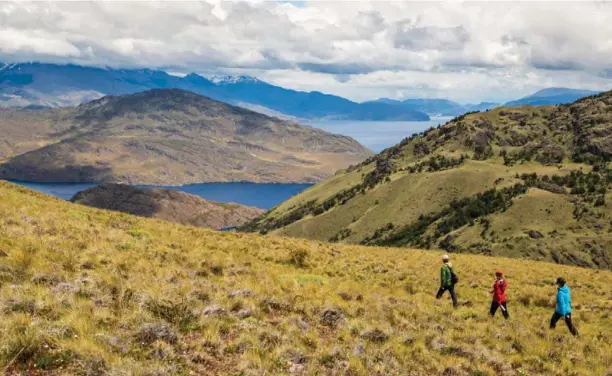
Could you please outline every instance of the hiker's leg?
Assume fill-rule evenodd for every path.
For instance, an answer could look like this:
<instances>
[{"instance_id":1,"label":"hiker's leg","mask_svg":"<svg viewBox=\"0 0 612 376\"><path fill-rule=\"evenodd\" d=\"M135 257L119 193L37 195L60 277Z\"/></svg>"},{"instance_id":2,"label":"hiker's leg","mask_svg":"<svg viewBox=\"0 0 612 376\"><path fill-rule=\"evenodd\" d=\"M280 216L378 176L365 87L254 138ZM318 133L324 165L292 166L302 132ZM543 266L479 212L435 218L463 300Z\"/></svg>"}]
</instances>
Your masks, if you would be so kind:
<instances>
[{"instance_id":1,"label":"hiker's leg","mask_svg":"<svg viewBox=\"0 0 612 376\"><path fill-rule=\"evenodd\" d=\"M436 295L437 300L438 299L440 299L445 291L446 291L446 288L442 287L441 286Z\"/></svg>"},{"instance_id":2,"label":"hiker's leg","mask_svg":"<svg viewBox=\"0 0 612 376\"><path fill-rule=\"evenodd\" d=\"M497 310L499 305L498 304L494 299L491 304L490 311L489 313L492 318L495 314Z\"/></svg>"},{"instance_id":3,"label":"hiker's leg","mask_svg":"<svg viewBox=\"0 0 612 376\"><path fill-rule=\"evenodd\" d=\"M565 316L565 321L567 326L569 330L572 335L576 336L578 335L578 331L577 330L574 326L571 319L571 314L569 314Z\"/></svg>"},{"instance_id":4,"label":"hiker's leg","mask_svg":"<svg viewBox=\"0 0 612 376\"><path fill-rule=\"evenodd\" d=\"M451 296L451 297L453 304L454 307L457 307L458 305L456 294L454 289L454 285L450 285L452 286L448 289Z\"/></svg>"},{"instance_id":5,"label":"hiker's leg","mask_svg":"<svg viewBox=\"0 0 612 376\"><path fill-rule=\"evenodd\" d=\"M503 302L505 303L502 303L502 307L503 307L502 311L503 315L506 320L509 319L509 313L507 307L507 302Z\"/></svg>"},{"instance_id":6,"label":"hiker's leg","mask_svg":"<svg viewBox=\"0 0 612 376\"><path fill-rule=\"evenodd\" d=\"M554 329L555 328L558 321L562 316L556 312L555 312L552 317L550 323L550 329Z\"/></svg>"}]
</instances>

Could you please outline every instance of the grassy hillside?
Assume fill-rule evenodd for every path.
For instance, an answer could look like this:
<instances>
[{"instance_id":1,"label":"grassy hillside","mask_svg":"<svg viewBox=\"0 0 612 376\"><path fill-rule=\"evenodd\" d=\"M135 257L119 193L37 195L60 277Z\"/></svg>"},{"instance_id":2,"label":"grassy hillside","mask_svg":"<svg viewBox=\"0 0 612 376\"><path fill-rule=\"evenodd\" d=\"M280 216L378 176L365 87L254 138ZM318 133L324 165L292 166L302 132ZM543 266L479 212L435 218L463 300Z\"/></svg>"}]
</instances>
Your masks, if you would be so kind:
<instances>
[{"instance_id":1,"label":"grassy hillside","mask_svg":"<svg viewBox=\"0 0 612 376\"><path fill-rule=\"evenodd\" d=\"M603 375L612 371L611 272L519 260L469 255L452 256L461 279L458 288L460 307L453 311L447 298L437 302L433 296L438 285L439 253L407 249L352 246L278 237L215 232L71 204L0 181L0 369L8 374L113 375L260 375L265 374L312 375ZM554 279L561 274L568 280L573 293L574 317L582 336L574 339L562 325L552 332L547 329L555 294ZM486 317L493 272L501 266L509 279L510 322Z\"/></svg>"},{"instance_id":2,"label":"grassy hillside","mask_svg":"<svg viewBox=\"0 0 612 376\"><path fill-rule=\"evenodd\" d=\"M607 166L612 156L612 91L580 100L570 105L542 107L499 108L485 112L464 114L442 126L411 137L356 166L352 167L292 198L246 226L244 230L355 244L407 246L423 248L443 248L456 252L530 258L591 267L612 269L612 253L606 251L612 244L611 226L612 204L606 199L612 183L612 170Z\"/></svg>"}]
</instances>

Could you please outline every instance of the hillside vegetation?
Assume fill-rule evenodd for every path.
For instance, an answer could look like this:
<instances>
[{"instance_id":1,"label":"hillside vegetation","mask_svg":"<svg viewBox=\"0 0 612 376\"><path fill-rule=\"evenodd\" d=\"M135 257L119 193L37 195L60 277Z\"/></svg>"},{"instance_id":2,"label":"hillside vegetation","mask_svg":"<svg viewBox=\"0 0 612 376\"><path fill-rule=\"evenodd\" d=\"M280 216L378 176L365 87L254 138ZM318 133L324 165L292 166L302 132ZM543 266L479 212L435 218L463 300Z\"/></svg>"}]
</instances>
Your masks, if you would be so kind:
<instances>
[{"instance_id":1,"label":"hillside vegetation","mask_svg":"<svg viewBox=\"0 0 612 376\"><path fill-rule=\"evenodd\" d=\"M438 301L433 296L439 283L440 252L345 245L238 233L221 233L72 204L0 181L0 367L6 374L83 375L443 375L606 375L612 372L611 272L520 260L470 255L452 255L461 280L458 289L460 307L453 311L447 297ZM567 279L572 290L574 318L582 337L573 338L561 324L554 332L547 329L556 290L552 282L560 275ZM504 268L509 285L510 320L486 317L494 270Z\"/></svg>"},{"instance_id":2,"label":"hillside vegetation","mask_svg":"<svg viewBox=\"0 0 612 376\"><path fill-rule=\"evenodd\" d=\"M245 230L356 244L407 246L423 248L443 248L451 251L526 258L608 269L612 268L612 254L608 250L612 245L612 202L607 198L612 182L612 170L607 166L612 157L612 91L580 100L570 105L539 107L497 108L489 111L462 115L439 127L405 139L399 144L297 195L246 226Z\"/></svg>"},{"instance_id":3,"label":"hillside vegetation","mask_svg":"<svg viewBox=\"0 0 612 376\"><path fill-rule=\"evenodd\" d=\"M206 97L177 89L157 89L130 95L108 96L71 108L36 110L0 109L0 177L4 179L38 182L109 182L151 185L177 185L191 183L229 181L277 182L313 182L332 176L337 170L362 161L374 153L348 137L329 133L293 122L281 120L212 100Z\"/></svg>"}]
</instances>

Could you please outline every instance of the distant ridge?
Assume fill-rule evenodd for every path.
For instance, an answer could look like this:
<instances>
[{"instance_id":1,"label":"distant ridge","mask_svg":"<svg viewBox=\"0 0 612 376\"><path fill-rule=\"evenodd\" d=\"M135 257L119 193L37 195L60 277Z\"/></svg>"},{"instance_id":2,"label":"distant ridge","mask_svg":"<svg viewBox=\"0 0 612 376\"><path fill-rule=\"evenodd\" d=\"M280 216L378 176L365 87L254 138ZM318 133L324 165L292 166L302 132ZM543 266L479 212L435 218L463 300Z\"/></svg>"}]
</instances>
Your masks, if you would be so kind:
<instances>
[{"instance_id":1,"label":"distant ridge","mask_svg":"<svg viewBox=\"0 0 612 376\"><path fill-rule=\"evenodd\" d=\"M122 69L87 67L75 65L61 65L37 63L0 64L0 107L25 107L29 106L50 107L71 106L107 95L117 95L130 94L156 88L178 88L207 96L213 99L236 105L244 103L260 106L294 117L312 119L317 118L351 120L379 120L427 121L429 117L424 113L383 103L357 103L341 97L317 92L305 92L287 89L269 84L250 76L222 76L209 79L193 73L180 78L159 70L145 69Z\"/></svg>"},{"instance_id":2,"label":"distant ridge","mask_svg":"<svg viewBox=\"0 0 612 376\"><path fill-rule=\"evenodd\" d=\"M500 105L496 103L484 102L477 104L468 104L462 105L456 102L446 99L427 99L417 98L401 100L396 100L385 98L381 98L377 100L368 103L384 103L401 107L403 108L426 113L431 116L455 116L474 111L484 111Z\"/></svg>"},{"instance_id":3,"label":"distant ridge","mask_svg":"<svg viewBox=\"0 0 612 376\"><path fill-rule=\"evenodd\" d=\"M507 102L504 106L541 105L554 105L571 103L578 99L600 93L596 91L565 88L546 88L538 91L530 95L514 101Z\"/></svg>"},{"instance_id":4,"label":"distant ridge","mask_svg":"<svg viewBox=\"0 0 612 376\"><path fill-rule=\"evenodd\" d=\"M446 99L435 99L419 98L400 100L396 100L385 98L381 98L369 103L384 103L399 106L403 108L423 112L431 116L456 116L471 112L489 110L499 106L499 103L488 102L484 102L476 104L462 104ZM546 88L538 91L530 95L517 100L507 102L504 106L516 107L524 105L554 105L571 103L578 99L600 93L596 91L564 88Z\"/></svg>"}]
</instances>

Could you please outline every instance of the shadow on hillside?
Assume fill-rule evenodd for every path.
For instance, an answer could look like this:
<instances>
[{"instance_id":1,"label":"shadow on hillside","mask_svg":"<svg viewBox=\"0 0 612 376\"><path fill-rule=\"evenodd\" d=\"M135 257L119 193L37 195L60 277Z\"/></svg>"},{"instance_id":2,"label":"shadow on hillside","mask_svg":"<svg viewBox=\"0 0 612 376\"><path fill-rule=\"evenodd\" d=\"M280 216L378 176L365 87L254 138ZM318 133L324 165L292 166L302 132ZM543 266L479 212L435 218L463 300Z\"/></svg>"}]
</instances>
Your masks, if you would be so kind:
<instances>
[{"instance_id":1,"label":"shadow on hillside","mask_svg":"<svg viewBox=\"0 0 612 376\"><path fill-rule=\"evenodd\" d=\"M134 215L146 217L152 217L161 209L159 201L156 197L150 190L142 189L128 185L114 184L107 183L83 191L76 194L71 200L73 202L97 208L118 211Z\"/></svg>"},{"instance_id":2,"label":"shadow on hillside","mask_svg":"<svg viewBox=\"0 0 612 376\"><path fill-rule=\"evenodd\" d=\"M103 181L112 178L113 174L111 168L90 166L67 166L59 168L38 168L35 164L25 163L19 160L15 159L0 165L0 179L17 181L43 183L86 183Z\"/></svg>"}]
</instances>

